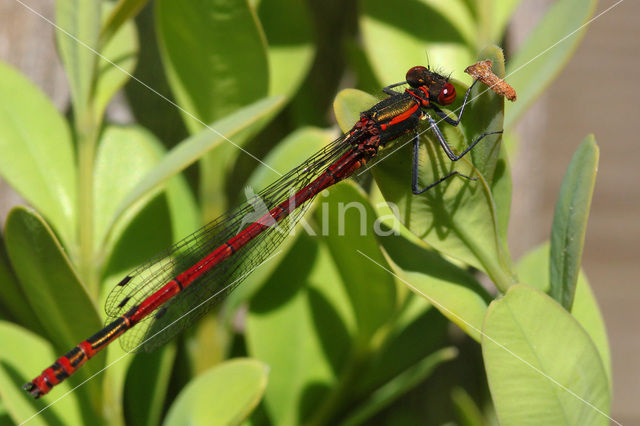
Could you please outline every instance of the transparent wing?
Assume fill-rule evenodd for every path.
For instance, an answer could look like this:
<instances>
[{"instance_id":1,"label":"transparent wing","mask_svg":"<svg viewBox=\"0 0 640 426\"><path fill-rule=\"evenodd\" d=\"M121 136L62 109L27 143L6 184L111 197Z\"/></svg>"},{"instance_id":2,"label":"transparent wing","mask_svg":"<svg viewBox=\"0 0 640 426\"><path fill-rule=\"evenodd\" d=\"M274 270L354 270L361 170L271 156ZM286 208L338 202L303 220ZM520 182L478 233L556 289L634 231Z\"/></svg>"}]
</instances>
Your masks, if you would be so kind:
<instances>
[{"instance_id":1,"label":"transparent wing","mask_svg":"<svg viewBox=\"0 0 640 426\"><path fill-rule=\"evenodd\" d=\"M273 208L285 201L297 190L307 185L323 173L327 167L352 148L343 135L312 156L305 162L257 194L250 196L248 200L177 243L163 253L137 268L121 281L109 294L105 307L108 317L118 317L135 307L178 275L185 271ZM177 295L131 329L119 339L123 348L128 351L141 350L149 351L163 344L199 318L231 291L249 274L272 254L291 231L310 203L306 202L299 206L281 221L266 229L236 253L220 263L212 270L197 279Z\"/></svg>"}]
</instances>

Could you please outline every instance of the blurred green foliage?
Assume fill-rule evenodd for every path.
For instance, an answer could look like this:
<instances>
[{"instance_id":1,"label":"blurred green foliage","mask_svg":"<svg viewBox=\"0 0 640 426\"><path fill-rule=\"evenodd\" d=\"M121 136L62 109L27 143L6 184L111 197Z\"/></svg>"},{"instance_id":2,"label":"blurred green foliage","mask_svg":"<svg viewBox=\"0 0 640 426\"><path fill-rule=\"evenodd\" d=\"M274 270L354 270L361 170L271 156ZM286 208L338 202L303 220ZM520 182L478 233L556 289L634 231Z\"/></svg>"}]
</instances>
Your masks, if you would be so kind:
<instances>
[{"instance_id":1,"label":"blurred green foliage","mask_svg":"<svg viewBox=\"0 0 640 426\"><path fill-rule=\"evenodd\" d=\"M514 141L513 125L568 61L585 28L564 39L592 16L596 1L557 0L518 50L504 54L500 48L518 0L448 0L356 1L235 0L83 2L56 0L57 45L71 91L71 115L56 110L44 94L16 70L0 63L0 173L33 208L14 208L3 227L0 254L0 425L32 419L30 424L151 424L443 424L606 424L611 401L610 355L601 315L579 264L599 151L592 136L586 139L571 163L558 203L550 244L534 250L515 266L506 241L511 195L509 164L503 140ZM504 136L491 136L455 165L446 158L428 132L422 135L420 182L426 185L454 168L479 180L452 179L418 197L409 192L411 151L402 138L372 169L374 180L338 183L305 218L310 228L323 233L315 238L299 231L285 242L280 256L256 272L217 310L170 344L151 354L128 355L116 344L40 401L33 401L19 388L64 352L99 329L105 318L101 310L107 291L135 266L242 200L245 184L261 189L338 135L330 107L344 132L381 96L379 88L403 80L407 68L426 63L451 75L460 95L471 83L463 68L488 57L519 93L518 102L505 108L503 99L477 84L460 127L442 126L447 139L459 150L484 131L505 130ZM121 88L137 123L124 126L111 123L104 111ZM485 273L496 286L490 292L480 285L475 270ZM365 213L364 224L357 208L340 215L347 203L357 203ZM65 394L95 373L89 382ZM449 107L454 115L461 100ZM451 322L464 332L451 332Z\"/></svg>"}]
</instances>

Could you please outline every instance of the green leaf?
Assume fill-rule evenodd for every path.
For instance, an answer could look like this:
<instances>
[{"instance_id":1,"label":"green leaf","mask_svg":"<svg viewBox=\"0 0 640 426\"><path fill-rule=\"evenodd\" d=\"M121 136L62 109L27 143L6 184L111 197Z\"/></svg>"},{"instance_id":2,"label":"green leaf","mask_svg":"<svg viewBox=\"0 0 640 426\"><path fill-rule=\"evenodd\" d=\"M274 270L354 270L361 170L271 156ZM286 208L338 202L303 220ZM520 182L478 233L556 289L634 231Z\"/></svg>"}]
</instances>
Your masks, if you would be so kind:
<instances>
[{"instance_id":1,"label":"green leaf","mask_svg":"<svg viewBox=\"0 0 640 426\"><path fill-rule=\"evenodd\" d=\"M135 126L108 126L102 133L98 151L96 155L94 178L94 196L95 214L94 218L95 240L94 250L98 251L106 245L108 235L111 245L117 240L120 234L108 226L114 224L116 210L120 204L150 170L152 170L161 158L161 148L158 147L159 143L154 136L143 128ZM123 225L129 222L150 199L155 192L151 192L142 197L136 208L130 208L122 219ZM108 256L110 249L104 248L104 256ZM122 233L122 225L116 227Z\"/></svg>"},{"instance_id":2,"label":"green leaf","mask_svg":"<svg viewBox=\"0 0 640 426\"><path fill-rule=\"evenodd\" d=\"M520 48L509 62L507 72L507 80L518 93L518 101L507 105L505 123L505 129L510 129L516 121L531 105L555 78L568 61L580 42L587 28L585 24L592 17L597 1L593 0L560 0L553 3L545 15Z\"/></svg>"},{"instance_id":3,"label":"green leaf","mask_svg":"<svg viewBox=\"0 0 640 426\"><path fill-rule=\"evenodd\" d=\"M222 1L177 2L170 0L160 0L155 3L156 24L160 47L168 79L178 104L183 108L182 112L188 129L194 134L204 126L194 118L206 123L219 119L267 95L268 69L265 43L257 25L257 20L247 2L242 0Z\"/></svg>"},{"instance_id":4,"label":"green leaf","mask_svg":"<svg viewBox=\"0 0 640 426\"><path fill-rule=\"evenodd\" d=\"M333 103L333 107L336 120L343 132L348 132L351 128L360 118L360 113L367 110L380 100L372 95L356 89L344 89L338 93Z\"/></svg>"},{"instance_id":5,"label":"green leaf","mask_svg":"<svg viewBox=\"0 0 640 426\"><path fill-rule=\"evenodd\" d=\"M435 252L415 244L400 236L389 235L379 238L383 246L394 274L398 277L400 282L407 286L414 292L430 302L446 317L460 327L463 331L476 340L480 341L480 332L490 297L480 284L474 279L472 275L447 261Z\"/></svg>"},{"instance_id":6,"label":"green leaf","mask_svg":"<svg viewBox=\"0 0 640 426\"><path fill-rule=\"evenodd\" d=\"M269 95L283 94L289 97L298 89L311 66L315 51L312 32L313 24L305 3L295 0L281 0L275 2L271 1L261 2L258 8L258 14L262 23L268 44Z\"/></svg>"},{"instance_id":7,"label":"green leaf","mask_svg":"<svg viewBox=\"0 0 640 426\"><path fill-rule=\"evenodd\" d=\"M329 252L319 239L302 234L264 286L256 294L250 304L246 333L248 351L250 355L267 363L271 370L269 386L265 395L265 407L273 424L283 425L300 424L306 419L311 419L317 411L317 401L321 401L336 383L338 374L343 370L351 346L350 335L355 327L347 295Z\"/></svg>"},{"instance_id":8,"label":"green leaf","mask_svg":"<svg viewBox=\"0 0 640 426\"><path fill-rule=\"evenodd\" d=\"M466 390L460 387L457 387L452 390L452 401L455 407L458 423L461 426L482 426L488 423L485 420L480 409L473 400Z\"/></svg>"},{"instance_id":9,"label":"green leaf","mask_svg":"<svg viewBox=\"0 0 640 426\"><path fill-rule=\"evenodd\" d=\"M507 244L508 230L511 210L512 190L511 169L506 146L500 149L499 157L498 157L494 171L494 178L491 190L493 195L496 211L498 232L502 242L505 246L505 250L508 250Z\"/></svg>"},{"instance_id":10,"label":"green leaf","mask_svg":"<svg viewBox=\"0 0 640 426\"><path fill-rule=\"evenodd\" d=\"M22 390L22 385L55 360L57 354L45 340L23 328L7 322L0 321L0 377L0 397L6 410L15 424L28 421L28 425L84 424L78 394L73 392L69 382L64 382L58 385L56 392L63 394L70 393L49 406L47 398L35 400L27 393Z\"/></svg>"},{"instance_id":11,"label":"green leaf","mask_svg":"<svg viewBox=\"0 0 640 426\"><path fill-rule=\"evenodd\" d=\"M560 425L607 425L611 400L606 373L596 348L587 334L577 321L558 304L545 294L525 285L515 285L510 288L505 297L490 304L484 324L482 346L489 385L500 424L505 425L549 424Z\"/></svg>"},{"instance_id":12,"label":"green leaf","mask_svg":"<svg viewBox=\"0 0 640 426\"><path fill-rule=\"evenodd\" d=\"M377 413L388 407L388 406L415 387L432 374L432 373L439 365L456 357L458 351L453 347L449 347L440 350L426 357L417 364L406 370L378 389L351 414L344 420L343 424L348 425L360 425Z\"/></svg>"},{"instance_id":13,"label":"green leaf","mask_svg":"<svg viewBox=\"0 0 640 426\"><path fill-rule=\"evenodd\" d=\"M144 196L164 182L170 177L180 172L196 161L209 150L222 144L230 144L229 139L233 140L240 134L247 131L251 131L252 126L266 115L272 114L282 101L282 97L264 99L244 108L229 116L214 123L211 127L217 130L218 134L212 133L210 129L205 129L182 142L169 152L135 187L118 206L112 220L116 220L135 203L140 201Z\"/></svg>"},{"instance_id":14,"label":"green leaf","mask_svg":"<svg viewBox=\"0 0 640 426\"><path fill-rule=\"evenodd\" d=\"M5 239L8 253L24 292L35 314L59 353L65 353L76 345L102 328L103 324L93 302L72 267L69 260L52 231L37 213L22 207L17 207L10 212L5 227ZM86 377L98 371L105 361L100 353L85 367L76 374L77 378L71 380L80 381L80 377ZM98 376L81 389L87 388L94 392L98 392L102 376Z\"/></svg>"},{"instance_id":15,"label":"green leaf","mask_svg":"<svg viewBox=\"0 0 640 426\"><path fill-rule=\"evenodd\" d=\"M611 384L611 357L605 324L596 300L584 273L581 269L578 276L574 302L570 312L587 332L595 344L603 361L608 378ZM526 254L518 263L517 267L518 275L522 282L532 286L544 292L548 292L550 287L549 278L549 262L550 248L548 243L544 243Z\"/></svg>"},{"instance_id":16,"label":"green leaf","mask_svg":"<svg viewBox=\"0 0 640 426\"><path fill-rule=\"evenodd\" d=\"M111 41L112 37L119 31L122 25L127 25L132 24L132 20L146 4L149 0L118 0L117 4L113 8L109 14L103 26L99 37L100 41L99 45L104 46Z\"/></svg>"},{"instance_id":17,"label":"green leaf","mask_svg":"<svg viewBox=\"0 0 640 426\"><path fill-rule=\"evenodd\" d=\"M550 289L549 294L570 312L573 302L576 285L580 268L586 229L598 165L599 151L594 136L590 135L582 143L575 153L567 169L556 204L551 234L550 269Z\"/></svg>"},{"instance_id":18,"label":"green leaf","mask_svg":"<svg viewBox=\"0 0 640 426\"><path fill-rule=\"evenodd\" d=\"M17 71L0 62L0 97L2 101L0 109L0 173L4 179L49 221L67 247L75 240L76 182L76 169L70 132L65 121L48 99L41 91Z\"/></svg>"},{"instance_id":19,"label":"green leaf","mask_svg":"<svg viewBox=\"0 0 640 426\"><path fill-rule=\"evenodd\" d=\"M239 424L248 416L258 403L264 392L267 382L268 367L259 361L248 359L237 359L232 361L228 361L202 374L190 382L180 393L172 405L163 424L168 425L182 424L197 425L218 425Z\"/></svg>"},{"instance_id":20,"label":"green leaf","mask_svg":"<svg viewBox=\"0 0 640 426\"><path fill-rule=\"evenodd\" d=\"M98 38L101 25L101 2L95 1L71 0L57 0L56 5L56 25L62 29L55 32L58 47L61 59L67 74L75 114L78 118L88 108L95 76L97 59L96 53L98 46Z\"/></svg>"},{"instance_id":21,"label":"green leaf","mask_svg":"<svg viewBox=\"0 0 640 426\"><path fill-rule=\"evenodd\" d=\"M461 1L448 1L444 7L441 2L427 1L395 2L392 9L386 0L367 0L362 2L362 13L359 21L363 39L364 49L378 79L386 85L404 80L407 71L410 67L427 63L426 51L430 65L434 67L446 66L455 78L469 81L469 77L463 73L463 69L472 62L473 57L469 47L475 45L473 30L475 26L468 10ZM394 60L389 60L391 54Z\"/></svg>"},{"instance_id":22,"label":"green leaf","mask_svg":"<svg viewBox=\"0 0 640 426\"><path fill-rule=\"evenodd\" d=\"M219 120L268 94L269 72L266 43L254 12L245 0L222 0L182 3L171 0L161 0L156 3L156 24L160 46L167 77L188 129L193 134L202 129L204 124ZM233 141L232 146L221 145L218 149L203 156L200 163L200 200L205 219L212 219L220 215L229 207L224 190L224 184L231 168L240 152L236 149L247 141L243 137L229 135L214 125L212 130L223 134ZM267 122L266 118L253 124L254 132Z\"/></svg>"},{"instance_id":23,"label":"green leaf","mask_svg":"<svg viewBox=\"0 0 640 426\"><path fill-rule=\"evenodd\" d=\"M193 232L200 225L198 211L190 189L182 176L177 175L169 179L162 191L157 190L144 196L141 201L127 211L111 229L105 226L114 222L115 207L160 160L165 149L154 136L143 129L135 126L123 127L110 126L104 133L96 161L95 199L96 211L96 234L102 237L103 242L96 247L98 259L103 259L105 266L103 272L103 289L108 291L128 272L180 239Z\"/></svg>"},{"instance_id":24,"label":"green leaf","mask_svg":"<svg viewBox=\"0 0 640 426\"><path fill-rule=\"evenodd\" d=\"M503 158L499 136L489 136L472 151L473 165L467 156L453 165L429 131L421 137L427 140L420 147L419 185L423 186L431 183L455 169L466 175L474 175L479 179L473 182L455 176L420 196L414 196L410 189L412 148L409 140L399 139L395 146L388 147L377 162L369 166L386 200L397 205L400 221L415 234L436 249L485 271L502 291L515 281L511 269L511 260L503 237L506 222L504 213L497 212L491 186L502 191L501 200L506 198L505 191L510 190L510 181L500 182L499 179L508 179L508 173L496 174L499 158ZM455 128L445 124L440 127L449 142L459 152L482 132L501 130L502 100L495 101L496 95L485 90L471 106L472 110L464 118L464 128ZM352 100L337 99L336 104L340 106L365 106L363 102L368 96L354 96L355 91L342 91L337 98L357 98ZM356 115L354 108L340 123L345 123ZM499 60L496 50L487 50L495 60ZM336 115L344 114L343 110L336 108ZM500 71L499 63L496 70ZM478 112L481 107L486 109Z\"/></svg>"},{"instance_id":25,"label":"green leaf","mask_svg":"<svg viewBox=\"0 0 640 426\"><path fill-rule=\"evenodd\" d=\"M43 334L42 328L35 316L12 268L6 251L4 239L0 233L0 304L3 316L7 315L17 323L39 334Z\"/></svg>"},{"instance_id":26,"label":"green leaf","mask_svg":"<svg viewBox=\"0 0 640 426\"><path fill-rule=\"evenodd\" d=\"M420 3L427 6L432 9L434 14L440 14L446 22L446 25L450 25L454 27L457 32L464 37L466 43L473 48L477 42L476 27L474 18L464 0L456 0L445 2L437 0L421 0ZM428 26L437 25L437 23L429 22ZM441 25L445 28L445 23ZM443 38L441 33L440 38ZM430 41L437 39L433 38Z\"/></svg>"},{"instance_id":27,"label":"green leaf","mask_svg":"<svg viewBox=\"0 0 640 426\"><path fill-rule=\"evenodd\" d=\"M94 112L97 118L97 122L101 122L105 110L113 96L117 93L129 79L129 74L133 73L137 64L138 48L137 30L133 21L129 21L117 26L119 30L110 37L108 42L102 49L101 54L110 61L100 58L98 65L95 89ZM111 8L112 3L104 2L103 9L105 17ZM122 3L129 4L133 2L126 0L121 0L115 9L125 7ZM112 14L109 19L113 18Z\"/></svg>"},{"instance_id":28,"label":"green leaf","mask_svg":"<svg viewBox=\"0 0 640 426\"><path fill-rule=\"evenodd\" d=\"M168 180L163 193L154 191L141 198L140 202L128 209L120 221L115 221L116 208L128 194L141 180L161 160L165 150L160 141L145 129L135 126L118 127L110 125L103 133L96 161L94 192L96 243L95 249L99 254L98 258L110 259L114 245L122 243L121 238L127 239L123 255L130 258L126 270L118 269L118 273L126 273L140 262L145 260L144 256L150 257L162 249L195 230L199 225L199 215L190 190L183 177L178 175ZM133 238L129 238L132 232L137 235ZM144 220L140 219L141 214L145 216Z\"/></svg>"},{"instance_id":29,"label":"green leaf","mask_svg":"<svg viewBox=\"0 0 640 426\"><path fill-rule=\"evenodd\" d=\"M394 277L386 271L388 265L380 249L375 235L376 229L376 213L363 192L352 182L341 182L330 189L328 196L322 198L322 208L317 220L321 223L321 230L346 289L355 316L358 329L356 338L358 343L367 346L371 344L370 339L388 320L393 314L396 308L396 297Z\"/></svg>"},{"instance_id":30,"label":"green leaf","mask_svg":"<svg viewBox=\"0 0 640 426\"><path fill-rule=\"evenodd\" d=\"M484 9L481 13L486 14L490 25L488 33L489 38L488 41L492 43L500 43L503 38L507 26L513 13L521 2L523 0L492 0L494 1L480 3L480 7Z\"/></svg>"},{"instance_id":31,"label":"green leaf","mask_svg":"<svg viewBox=\"0 0 640 426\"><path fill-rule=\"evenodd\" d=\"M127 380L127 386L124 401L126 408L127 418L131 424L152 426L160 423L161 416L164 410L166 396L176 354L176 344L170 344L150 354L143 353L135 357L128 371Z\"/></svg>"}]
</instances>

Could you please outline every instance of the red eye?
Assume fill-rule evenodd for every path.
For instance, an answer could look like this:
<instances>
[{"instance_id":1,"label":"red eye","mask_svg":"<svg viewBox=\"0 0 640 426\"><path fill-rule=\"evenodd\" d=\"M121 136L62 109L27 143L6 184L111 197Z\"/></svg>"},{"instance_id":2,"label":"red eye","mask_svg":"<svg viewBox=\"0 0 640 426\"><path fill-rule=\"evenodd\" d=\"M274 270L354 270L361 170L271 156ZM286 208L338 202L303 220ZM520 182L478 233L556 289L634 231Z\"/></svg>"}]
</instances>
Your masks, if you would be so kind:
<instances>
[{"instance_id":1,"label":"red eye","mask_svg":"<svg viewBox=\"0 0 640 426\"><path fill-rule=\"evenodd\" d=\"M456 96L456 92L454 86L450 83L445 83L444 87L438 96L438 103L442 105L446 105L451 104L455 100Z\"/></svg>"}]
</instances>

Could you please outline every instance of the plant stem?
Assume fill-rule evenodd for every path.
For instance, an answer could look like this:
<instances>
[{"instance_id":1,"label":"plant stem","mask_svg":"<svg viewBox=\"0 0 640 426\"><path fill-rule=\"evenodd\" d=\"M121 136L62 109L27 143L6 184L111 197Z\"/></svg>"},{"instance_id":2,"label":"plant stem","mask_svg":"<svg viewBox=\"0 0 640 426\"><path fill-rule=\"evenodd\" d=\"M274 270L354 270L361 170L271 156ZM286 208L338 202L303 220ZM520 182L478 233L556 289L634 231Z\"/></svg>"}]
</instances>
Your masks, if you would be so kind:
<instances>
[{"instance_id":1,"label":"plant stem","mask_svg":"<svg viewBox=\"0 0 640 426\"><path fill-rule=\"evenodd\" d=\"M357 344L355 349L354 349L338 379L336 385L326 399L322 403L317 411L306 426L322 426L330 423L334 417L344 405L345 401L349 399L349 393L353 384L362 368L368 359L367 351L359 350Z\"/></svg>"},{"instance_id":2,"label":"plant stem","mask_svg":"<svg viewBox=\"0 0 640 426\"><path fill-rule=\"evenodd\" d=\"M455 226L455 230L459 237L467 246L483 266L487 274L501 292L505 293L510 286L517 283L517 279L506 265L508 262L503 258L510 255L499 249L500 253L500 259L496 259L490 256L487 256L485 252L474 243L474 239L469 237L463 230L461 227ZM500 245L500 241L496 241L496 244ZM497 246L501 249L503 247Z\"/></svg>"}]
</instances>

